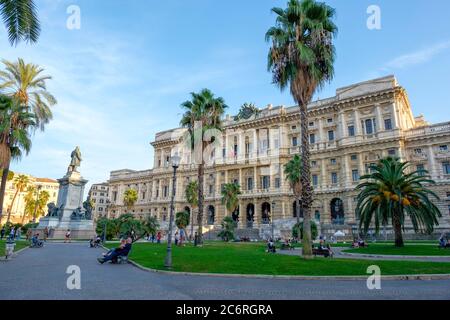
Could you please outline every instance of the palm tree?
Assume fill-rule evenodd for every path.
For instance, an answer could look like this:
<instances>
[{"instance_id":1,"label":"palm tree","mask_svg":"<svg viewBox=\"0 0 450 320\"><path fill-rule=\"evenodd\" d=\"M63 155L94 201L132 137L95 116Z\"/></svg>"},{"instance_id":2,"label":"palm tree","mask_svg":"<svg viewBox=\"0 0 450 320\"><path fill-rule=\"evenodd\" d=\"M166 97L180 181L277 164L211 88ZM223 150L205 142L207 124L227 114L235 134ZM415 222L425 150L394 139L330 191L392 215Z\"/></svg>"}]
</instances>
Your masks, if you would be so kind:
<instances>
[{"instance_id":1,"label":"palm tree","mask_svg":"<svg viewBox=\"0 0 450 320\"><path fill-rule=\"evenodd\" d=\"M380 161L378 165L371 167L372 173L361 177L361 180L366 180L357 187L360 192L357 199L357 207L356 212L360 219L360 229L363 225L366 234L373 220L375 224L376 233L379 234L380 224L386 225L391 221L395 235L395 247L404 247L402 232L405 222L405 215L409 216L416 233L421 232L431 233L438 224L438 218L442 216L439 210L429 197L439 200L438 196L424 185L434 185L436 183L430 178L424 170L416 171L408 173L410 166L408 162L402 162L398 159L390 158L385 158Z\"/></svg>"},{"instance_id":2,"label":"palm tree","mask_svg":"<svg viewBox=\"0 0 450 320\"><path fill-rule=\"evenodd\" d=\"M190 139L189 143L191 148L195 150L195 158L198 165L198 225L199 243L203 243L203 226L204 204L204 172L205 160L202 154L206 148L215 141L214 137L208 139L207 134L209 134L214 130L222 130L222 123L221 119L227 106L225 104L224 99L220 97L216 98L212 92L206 88L197 93L191 93L191 100L182 103L181 107L185 110L180 123L182 127L187 128L190 135Z\"/></svg>"},{"instance_id":3,"label":"palm tree","mask_svg":"<svg viewBox=\"0 0 450 320\"><path fill-rule=\"evenodd\" d=\"M300 178L302 186L302 201L304 216L303 254L305 258L312 258L312 249L310 228L311 214L311 208L313 199L310 172L310 157L308 123L308 112L307 107L316 91L333 78L334 73L335 49L332 41L337 32L337 28L333 21L335 10L328 5L311 0L289 0L286 9L276 8L271 9L277 16L275 26L270 28L266 34L266 41L271 42L271 46L268 56L268 68L273 74L273 81L282 90L289 88L292 95L300 110L302 173Z\"/></svg>"},{"instance_id":4,"label":"palm tree","mask_svg":"<svg viewBox=\"0 0 450 320\"><path fill-rule=\"evenodd\" d=\"M189 213L186 211L182 211L176 213L175 225L180 229L186 229L186 228L189 224Z\"/></svg>"},{"instance_id":5,"label":"palm tree","mask_svg":"<svg viewBox=\"0 0 450 320\"><path fill-rule=\"evenodd\" d=\"M302 185L300 181L302 169L302 163L300 155L296 155L284 166L284 172L289 183L292 189L297 203L296 208L297 227L300 228L301 226L300 222L301 206ZM300 235L302 231L298 230L298 235Z\"/></svg>"},{"instance_id":6,"label":"palm tree","mask_svg":"<svg viewBox=\"0 0 450 320\"><path fill-rule=\"evenodd\" d=\"M12 200L8 211L7 222L9 222L11 214L16 198L19 193L23 192L27 189L30 182L29 177L25 175L20 175L15 178L14 183L14 184L16 191Z\"/></svg>"},{"instance_id":7,"label":"palm tree","mask_svg":"<svg viewBox=\"0 0 450 320\"><path fill-rule=\"evenodd\" d=\"M0 187L0 221L3 214L3 204L7 179L8 181L9 169L11 160L17 160L21 158L23 152L28 154L31 148L31 141L29 128L35 126L36 124L34 115L28 112L27 108L21 105L17 99L0 95L0 168L2 168L2 179Z\"/></svg>"},{"instance_id":8,"label":"palm tree","mask_svg":"<svg viewBox=\"0 0 450 320\"><path fill-rule=\"evenodd\" d=\"M40 23L37 16L36 7L33 0L0 0L0 13L8 33L8 37L11 45L17 45L21 40L30 43L34 43L38 40L40 32Z\"/></svg>"},{"instance_id":9,"label":"palm tree","mask_svg":"<svg viewBox=\"0 0 450 320\"><path fill-rule=\"evenodd\" d=\"M25 208L24 213L22 217L22 225L26 217L33 217L33 224L36 220L36 219L44 215L45 215L47 205L51 196L47 190L39 191L35 186L30 186L27 191L25 198Z\"/></svg>"},{"instance_id":10,"label":"palm tree","mask_svg":"<svg viewBox=\"0 0 450 320\"><path fill-rule=\"evenodd\" d=\"M198 182L196 181L190 181L186 187L185 193L187 202L190 204L191 208L191 240L194 233L194 211L198 206Z\"/></svg>"},{"instance_id":11,"label":"palm tree","mask_svg":"<svg viewBox=\"0 0 450 320\"><path fill-rule=\"evenodd\" d=\"M138 194L136 190L134 189L129 189L124 192L124 201L123 199L124 204L127 208L129 210L133 207L138 199Z\"/></svg>"},{"instance_id":12,"label":"palm tree","mask_svg":"<svg viewBox=\"0 0 450 320\"><path fill-rule=\"evenodd\" d=\"M221 194L222 196L222 203L230 213L235 213L236 211L239 207L239 195L241 194L240 185L236 183L228 183L223 186Z\"/></svg>"}]
</instances>

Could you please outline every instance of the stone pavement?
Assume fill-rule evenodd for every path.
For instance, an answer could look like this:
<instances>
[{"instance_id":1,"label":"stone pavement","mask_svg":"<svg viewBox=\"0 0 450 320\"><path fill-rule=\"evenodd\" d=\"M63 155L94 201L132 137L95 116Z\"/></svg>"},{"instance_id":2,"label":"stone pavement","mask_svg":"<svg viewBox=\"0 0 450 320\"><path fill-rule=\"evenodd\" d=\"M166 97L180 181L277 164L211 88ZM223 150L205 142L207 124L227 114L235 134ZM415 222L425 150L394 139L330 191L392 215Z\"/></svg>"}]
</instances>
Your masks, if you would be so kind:
<instances>
[{"instance_id":1,"label":"stone pavement","mask_svg":"<svg viewBox=\"0 0 450 320\"><path fill-rule=\"evenodd\" d=\"M193 299L213 300L232 299L240 300L315 299L450 299L450 280L418 281L382 281L382 290L374 291L367 290L366 281L310 280L263 279L174 275L146 272L130 265L97 264L96 258L102 254L102 249L90 249L86 243L59 244L49 242L43 249L26 249L11 261L0 261L0 300L18 299L91 300L155 299L159 300L174 299L188 300ZM66 285L67 277L66 270L69 265L78 265L81 270L81 290L69 290ZM255 264L255 271L259 268Z\"/></svg>"}]
</instances>

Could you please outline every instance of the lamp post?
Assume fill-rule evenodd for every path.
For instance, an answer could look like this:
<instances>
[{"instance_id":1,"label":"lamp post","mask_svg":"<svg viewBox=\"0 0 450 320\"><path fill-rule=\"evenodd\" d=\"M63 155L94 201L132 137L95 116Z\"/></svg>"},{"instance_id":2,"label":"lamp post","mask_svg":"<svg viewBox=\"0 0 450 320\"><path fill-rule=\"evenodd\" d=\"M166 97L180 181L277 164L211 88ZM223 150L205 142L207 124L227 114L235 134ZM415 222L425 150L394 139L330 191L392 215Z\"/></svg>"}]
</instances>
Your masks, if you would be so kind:
<instances>
[{"instance_id":1,"label":"lamp post","mask_svg":"<svg viewBox=\"0 0 450 320\"><path fill-rule=\"evenodd\" d=\"M37 193L35 207L33 217L33 223L36 223L36 218L38 205L39 201L40 191L42 187L43 186L39 185L37 187Z\"/></svg>"},{"instance_id":2,"label":"lamp post","mask_svg":"<svg viewBox=\"0 0 450 320\"><path fill-rule=\"evenodd\" d=\"M173 184L171 202L170 212L169 225L168 238L167 249L167 253L164 266L169 269L172 267L172 227L174 220L174 204L176 189L176 172L179 166L181 158L176 154L176 155L172 156L171 160L173 169L174 169L173 174Z\"/></svg>"},{"instance_id":3,"label":"lamp post","mask_svg":"<svg viewBox=\"0 0 450 320\"><path fill-rule=\"evenodd\" d=\"M271 218L271 225L272 225L271 227L272 241L275 242L274 233L274 221L273 216L274 218L275 205L275 201L272 201Z\"/></svg>"}]
</instances>

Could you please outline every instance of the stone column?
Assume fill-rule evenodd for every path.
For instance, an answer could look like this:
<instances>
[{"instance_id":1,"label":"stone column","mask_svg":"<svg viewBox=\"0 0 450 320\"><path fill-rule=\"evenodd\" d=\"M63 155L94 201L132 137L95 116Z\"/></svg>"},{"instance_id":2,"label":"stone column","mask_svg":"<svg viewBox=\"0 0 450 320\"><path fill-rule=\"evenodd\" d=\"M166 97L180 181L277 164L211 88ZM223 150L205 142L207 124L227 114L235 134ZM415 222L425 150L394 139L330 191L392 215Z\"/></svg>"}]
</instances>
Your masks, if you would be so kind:
<instances>
[{"instance_id":1,"label":"stone column","mask_svg":"<svg viewBox=\"0 0 450 320\"><path fill-rule=\"evenodd\" d=\"M352 175L350 171L349 156L347 155L343 155L341 159L343 165L342 182L342 186L345 187L349 187L352 183Z\"/></svg>"},{"instance_id":2,"label":"stone column","mask_svg":"<svg viewBox=\"0 0 450 320\"><path fill-rule=\"evenodd\" d=\"M428 158L430 168L428 170L433 180L434 179L438 178L438 170L437 172L435 157L434 152L433 145L429 145L428 148Z\"/></svg>"},{"instance_id":3,"label":"stone column","mask_svg":"<svg viewBox=\"0 0 450 320\"><path fill-rule=\"evenodd\" d=\"M323 132L323 123L322 119L319 119L318 122L318 133L317 142L323 143L321 142L326 142L326 140L325 136Z\"/></svg>"},{"instance_id":4,"label":"stone column","mask_svg":"<svg viewBox=\"0 0 450 320\"><path fill-rule=\"evenodd\" d=\"M364 158L364 154L363 153L359 153L358 157L359 171L360 176L367 174L365 172Z\"/></svg>"},{"instance_id":5,"label":"stone column","mask_svg":"<svg viewBox=\"0 0 450 320\"><path fill-rule=\"evenodd\" d=\"M257 159L258 149L258 133L256 128L253 132L253 142L252 153L252 157L253 159Z\"/></svg>"},{"instance_id":6,"label":"stone column","mask_svg":"<svg viewBox=\"0 0 450 320\"><path fill-rule=\"evenodd\" d=\"M240 168L239 171L239 183L241 187L242 188L244 184L242 170L242 168Z\"/></svg>"},{"instance_id":7,"label":"stone column","mask_svg":"<svg viewBox=\"0 0 450 320\"><path fill-rule=\"evenodd\" d=\"M382 112L381 107L378 103L375 107L376 109L377 128L377 132L381 132L385 131L383 120Z\"/></svg>"},{"instance_id":8,"label":"stone column","mask_svg":"<svg viewBox=\"0 0 450 320\"><path fill-rule=\"evenodd\" d=\"M347 137L346 122L345 115L344 111L340 111L339 114L339 120L340 134L340 138L342 139L346 137Z\"/></svg>"},{"instance_id":9,"label":"stone column","mask_svg":"<svg viewBox=\"0 0 450 320\"><path fill-rule=\"evenodd\" d=\"M326 159L323 159L322 161L321 170L321 174L322 176L319 182L319 186L320 184L325 191L328 187L328 180L326 166Z\"/></svg>"},{"instance_id":10,"label":"stone column","mask_svg":"<svg viewBox=\"0 0 450 320\"><path fill-rule=\"evenodd\" d=\"M258 181L257 177L258 179L257 170L257 166L255 166L254 169L254 177L253 188L254 192L253 193L258 189Z\"/></svg>"},{"instance_id":11,"label":"stone column","mask_svg":"<svg viewBox=\"0 0 450 320\"><path fill-rule=\"evenodd\" d=\"M394 102L391 107L393 127L393 129L399 129L399 121L398 116L396 103Z\"/></svg>"},{"instance_id":12,"label":"stone column","mask_svg":"<svg viewBox=\"0 0 450 320\"><path fill-rule=\"evenodd\" d=\"M359 113L359 111L360 110L356 109L354 111L354 118L355 124L354 122L355 130L355 135L363 135L361 124Z\"/></svg>"}]
</instances>

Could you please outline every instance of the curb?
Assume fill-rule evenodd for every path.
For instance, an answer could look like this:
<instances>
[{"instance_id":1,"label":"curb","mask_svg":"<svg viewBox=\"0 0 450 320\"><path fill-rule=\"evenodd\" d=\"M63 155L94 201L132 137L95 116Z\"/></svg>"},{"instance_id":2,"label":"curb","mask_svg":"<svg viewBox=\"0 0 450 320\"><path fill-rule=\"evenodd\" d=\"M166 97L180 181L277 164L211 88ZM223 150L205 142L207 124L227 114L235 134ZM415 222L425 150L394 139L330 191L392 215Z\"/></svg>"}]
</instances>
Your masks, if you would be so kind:
<instances>
[{"instance_id":1,"label":"curb","mask_svg":"<svg viewBox=\"0 0 450 320\"><path fill-rule=\"evenodd\" d=\"M402 260L402 258L405 259L417 259L418 261L421 259L434 259L439 260L441 259L444 260L440 262L444 262L450 262L450 256L421 256L399 255L386 255L368 254L364 254L352 253L341 251L340 254L343 255L355 257L376 258L380 258L397 259ZM435 262L439 262L441 261L433 261Z\"/></svg>"},{"instance_id":2,"label":"curb","mask_svg":"<svg viewBox=\"0 0 450 320\"><path fill-rule=\"evenodd\" d=\"M219 278L231 278L254 279L267 279L290 280L326 280L324 281L335 280L344 281L367 280L368 276L305 276L271 275L260 275L238 274L201 273L181 272L170 271L153 269L145 267L130 259L128 259L128 263L141 270L146 272L163 274L167 275L182 276L212 277ZM404 281L421 280L425 281L436 280L450 280L450 274L431 274L429 275L397 275L381 276L381 280L399 280ZM106 250L111 250L103 246L101 247Z\"/></svg>"},{"instance_id":3,"label":"curb","mask_svg":"<svg viewBox=\"0 0 450 320\"><path fill-rule=\"evenodd\" d=\"M30 246L27 246L17 251L13 252L13 256L12 257L19 255L20 253L30 248L28 247ZM12 259L5 259L3 256L2 258L1 256L0 261L9 261Z\"/></svg>"}]
</instances>

